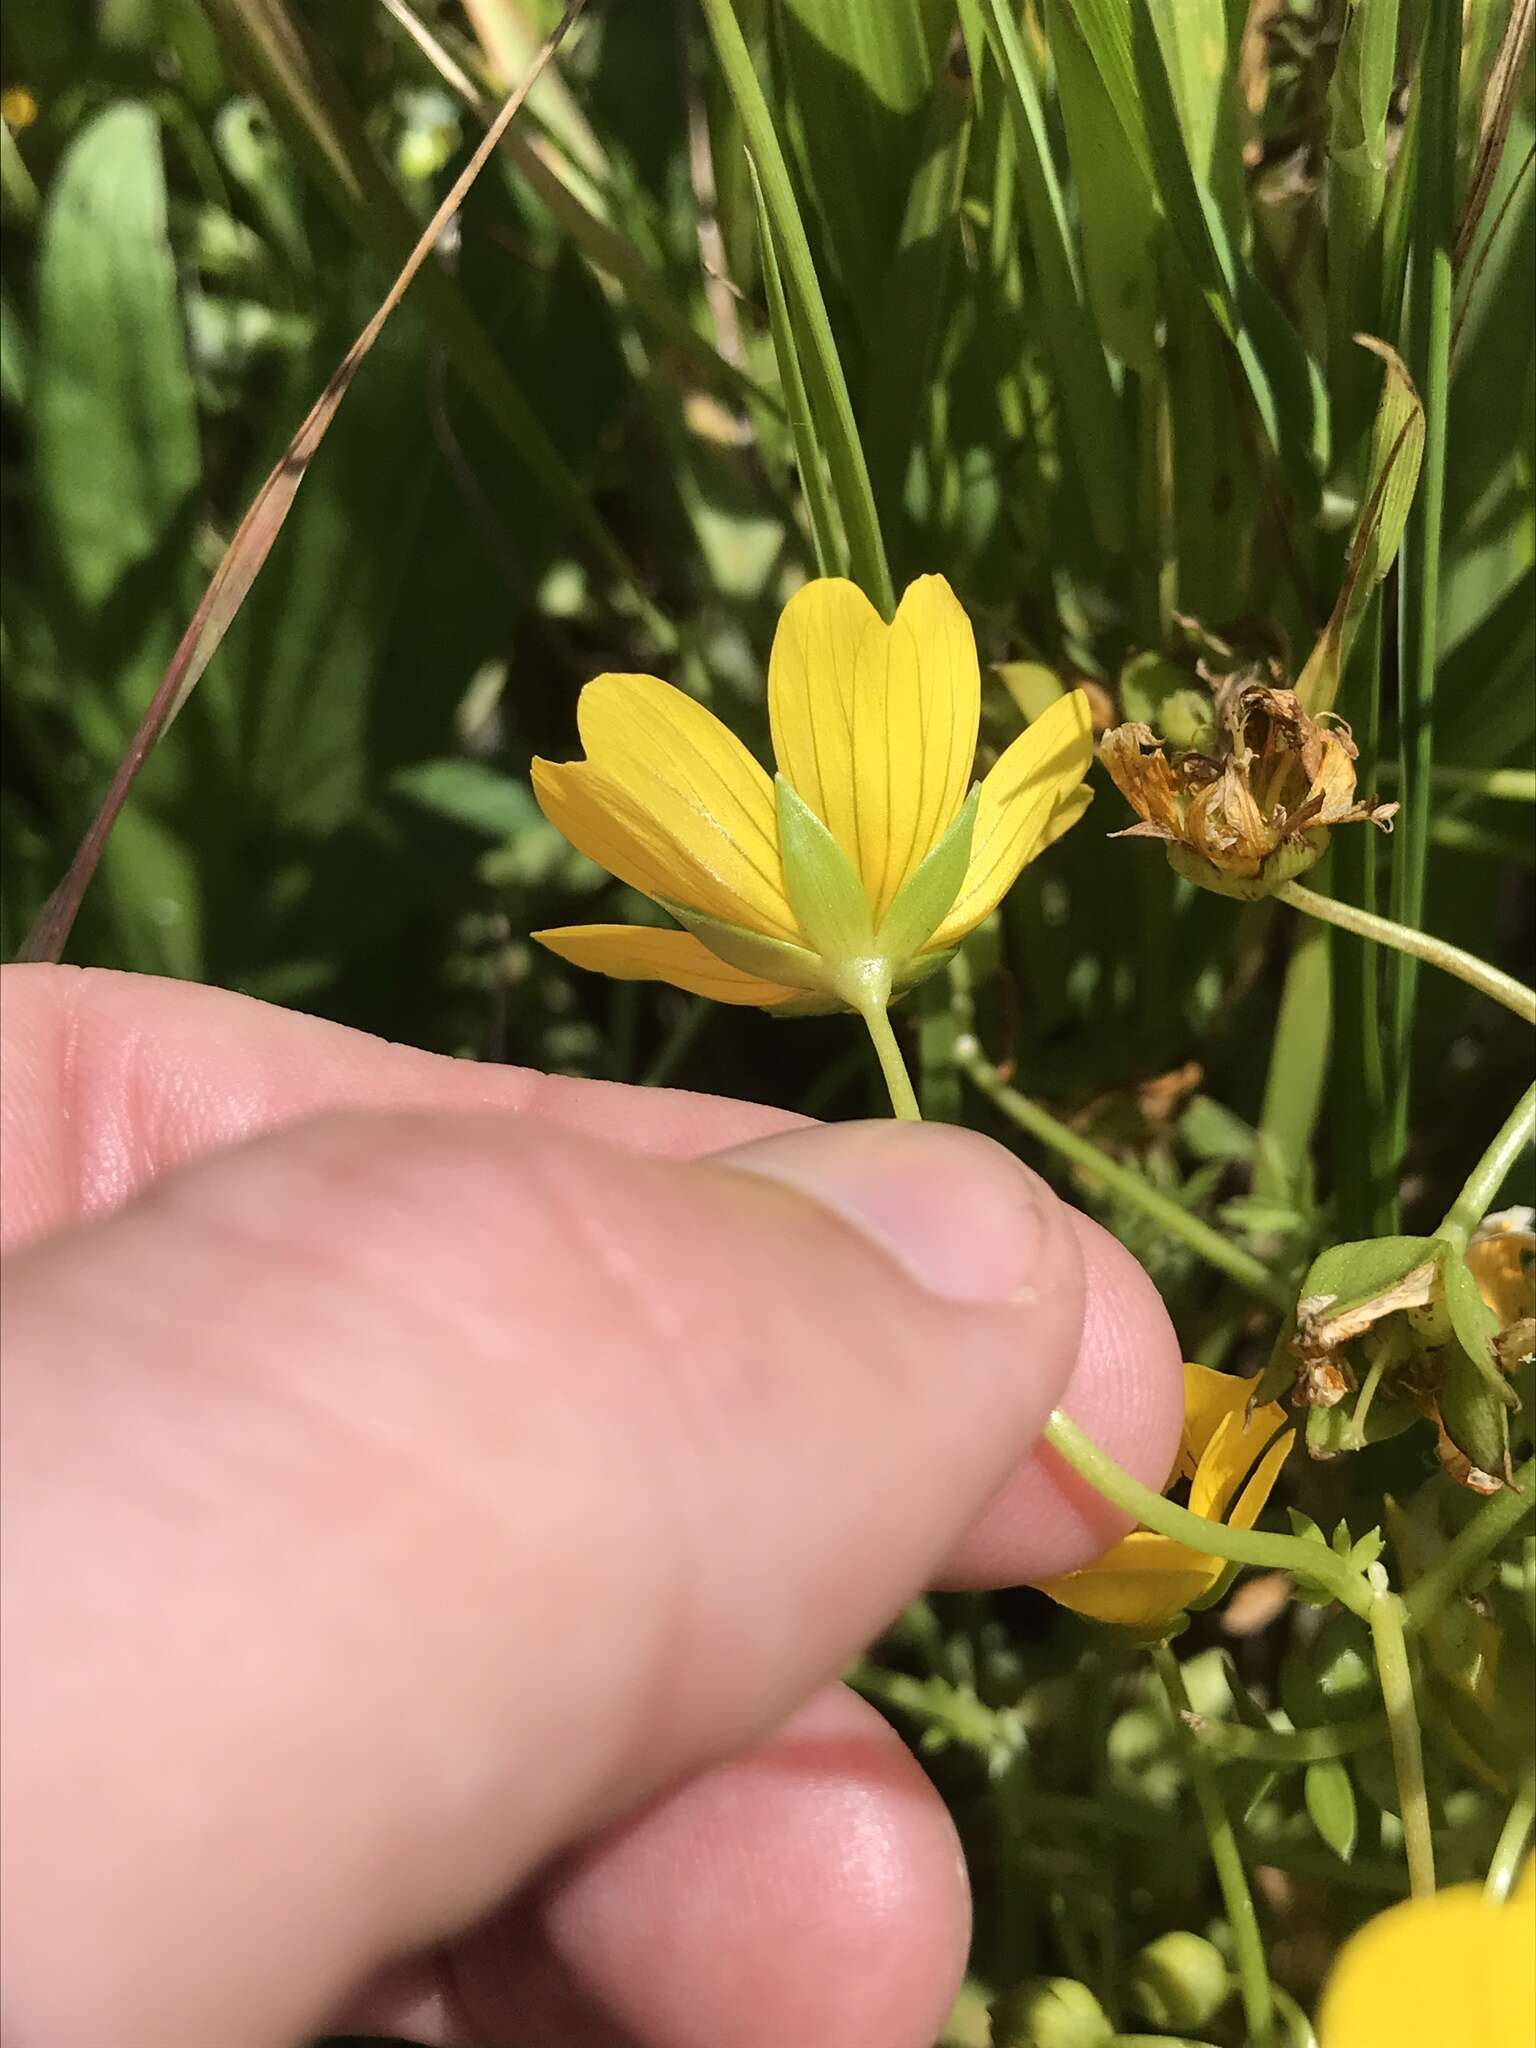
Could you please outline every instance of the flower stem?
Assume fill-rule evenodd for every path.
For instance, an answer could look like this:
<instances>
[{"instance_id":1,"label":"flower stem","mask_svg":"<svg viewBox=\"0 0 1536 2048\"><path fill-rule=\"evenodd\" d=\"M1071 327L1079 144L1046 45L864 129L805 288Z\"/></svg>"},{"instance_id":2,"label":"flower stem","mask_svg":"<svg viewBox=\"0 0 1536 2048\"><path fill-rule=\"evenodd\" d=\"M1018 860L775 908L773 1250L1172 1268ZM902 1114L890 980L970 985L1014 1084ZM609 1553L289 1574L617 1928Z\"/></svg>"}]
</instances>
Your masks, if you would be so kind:
<instances>
[{"instance_id":1,"label":"flower stem","mask_svg":"<svg viewBox=\"0 0 1536 2048\"><path fill-rule=\"evenodd\" d=\"M1201 1553L1225 1557L1241 1563L1283 1570L1312 1584L1368 1620L1374 1600L1365 1580L1334 1553L1319 1544L1298 1538L1233 1528L1196 1514L1168 1500L1127 1473L1091 1441L1063 1411L1054 1409L1043 1431L1046 1441L1094 1489L1147 1527Z\"/></svg>"},{"instance_id":2,"label":"flower stem","mask_svg":"<svg viewBox=\"0 0 1536 2048\"><path fill-rule=\"evenodd\" d=\"M1370 1713L1348 1722L1309 1728L1261 1729L1195 1714L1186 1721L1193 1735L1215 1761L1253 1761L1297 1765L1339 1758L1378 1746L1388 1738L1388 1725L1383 1713Z\"/></svg>"},{"instance_id":3,"label":"flower stem","mask_svg":"<svg viewBox=\"0 0 1536 2048\"><path fill-rule=\"evenodd\" d=\"M1093 1177L1128 1205L1137 1208L1205 1260L1275 1308L1288 1312L1294 1305L1294 1294L1259 1259L1229 1240L1173 1198L1152 1187L1141 1175L1126 1167L1003 1080L971 1033L961 1032L954 1049L955 1064L1014 1124Z\"/></svg>"},{"instance_id":4,"label":"flower stem","mask_svg":"<svg viewBox=\"0 0 1536 2048\"><path fill-rule=\"evenodd\" d=\"M1212 1768L1191 1735L1184 1718L1191 1709L1179 1662L1165 1643L1152 1648L1153 1661L1166 1696L1177 1739L1182 1749L1208 1840L1236 1952L1239 1987L1246 2020L1246 2037L1254 2048L1268 2048L1273 2039L1275 2011L1263 1941L1242 1856Z\"/></svg>"},{"instance_id":5,"label":"flower stem","mask_svg":"<svg viewBox=\"0 0 1536 2048\"><path fill-rule=\"evenodd\" d=\"M1408 1621L1416 1630L1424 1627L1477 1568L1536 1505L1536 1458L1530 1459L1515 1473L1513 1483L1484 1501L1438 1559L1407 1591L1404 1600Z\"/></svg>"},{"instance_id":6,"label":"flower stem","mask_svg":"<svg viewBox=\"0 0 1536 2048\"><path fill-rule=\"evenodd\" d=\"M1501 1905L1506 1902L1513 1887L1536 1817L1536 1776L1526 1775L1501 1831L1485 1881L1485 1895L1490 1904Z\"/></svg>"},{"instance_id":7,"label":"flower stem","mask_svg":"<svg viewBox=\"0 0 1536 2048\"><path fill-rule=\"evenodd\" d=\"M883 1004L872 1004L861 1012L879 1060L894 1114L900 1120L922 1120L922 1113L886 1008Z\"/></svg>"},{"instance_id":8,"label":"flower stem","mask_svg":"<svg viewBox=\"0 0 1536 2048\"><path fill-rule=\"evenodd\" d=\"M1536 991L1460 948L1390 920L1315 892L1291 881L1273 893L1296 910L1438 967L1460 979L1530 1023L1536 1024Z\"/></svg>"},{"instance_id":9,"label":"flower stem","mask_svg":"<svg viewBox=\"0 0 1536 2048\"><path fill-rule=\"evenodd\" d=\"M1473 1231L1491 1206L1516 1159L1536 1137L1536 1083L1531 1084L1473 1170L1436 1233L1464 1249Z\"/></svg>"},{"instance_id":10,"label":"flower stem","mask_svg":"<svg viewBox=\"0 0 1536 2048\"><path fill-rule=\"evenodd\" d=\"M1415 1702L1404 1624L1406 1613L1404 1602L1387 1587L1384 1571L1380 1576L1367 1617L1369 1623L1392 1746L1412 1896L1429 1896L1435 1889L1434 1855L1423 1769L1421 1731Z\"/></svg>"}]
</instances>

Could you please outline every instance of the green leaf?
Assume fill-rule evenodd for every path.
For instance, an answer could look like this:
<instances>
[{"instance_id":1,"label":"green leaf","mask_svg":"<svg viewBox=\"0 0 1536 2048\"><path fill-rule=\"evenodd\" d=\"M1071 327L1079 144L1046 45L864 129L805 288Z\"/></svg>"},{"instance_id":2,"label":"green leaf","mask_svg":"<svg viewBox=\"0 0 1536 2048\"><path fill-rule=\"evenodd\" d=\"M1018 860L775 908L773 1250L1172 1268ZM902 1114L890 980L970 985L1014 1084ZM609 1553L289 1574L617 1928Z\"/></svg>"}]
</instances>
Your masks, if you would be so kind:
<instances>
[{"instance_id":1,"label":"green leaf","mask_svg":"<svg viewBox=\"0 0 1536 2048\"><path fill-rule=\"evenodd\" d=\"M875 495L888 533L897 533L911 452L927 420L928 407L913 394L927 394L949 304L948 286L971 135L973 97L967 84L944 66L936 76L921 152L911 185L895 254L876 298L873 357L865 406L866 440Z\"/></svg>"},{"instance_id":2,"label":"green leaf","mask_svg":"<svg viewBox=\"0 0 1536 2048\"><path fill-rule=\"evenodd\" d=\"M93 609L106 599L127 570L151 556L201 476L195 400L166 225L166 195L157 122L147 107L123 102L84 125L60 166L44 220L37 281L38 327L32 379L37 485L67 581L80 604Z\"/></svg>"},{"instance_id":3,"label":"green leaf","mask_svg":"<svg viewBox=\"0 0 1536 2048\"><path fill-rule=\"evenodd\" d=\"M1383 267L1383 233L1387 172L1387 127L1396 63L1399 0L1349 0L1328 94L1329 105L1327 222L1328 376L1336 445L1348 475L1354 475L1370 402L1367 369L1352 341L1357 334L1386 332Z\"/></svg>"},{"instance_id":4,"label":"green leaf","mask_svg":"<svg viewBox=\"0 0 1536 2048\"><path fill-rule=\"evenodd\" d=\"M969 866L980 785L974 787L946 833L903 886L887 910L876 938L877 949L895 966L912 961L955 903Z\"/></svg>"},{"instance_id":5,"label":"green leaf","mask_svg":"<svg viewBox=\"0 0 1536 2048\"><path fill-rule=\"evenodd\" d=\"M1304 1798L1308 1814L1321 1838L1340 1860L1347 1863L1352 1857L1358 1833L1357 1801L1349 1771L1340 1759L1327 1759L1309 1764L1304 1775Z\"/></svg>"},{"instance_id":6,"label":"green leaf","mask_svg":"<svg viewBox=\"0 0 1536 2048\"><path fill-rule=\"evenodd\" d=\"M1367 492L1353 533L1343 581L1332 614L1296 685L1297 694L1313 716L1332 708L1337 698L1342 674L1371 596L1390 568L1399 549L1417 485L1425 438L1425 416L1422 402L1400 357L1385 344L1363 335L1356 337L1362 347L1380 356L1386 367L1385 381L1371 437Z\"/></svg>"},{"instance_id":7,"label":"green leaf","mask_svg":"<svg viewBox=\"0 0 1536 2048\"><path fill-rule=\"evenodd\" d=\"M1318 504L1327 450L1327 400L1320 376L1297 334L1234 245L1208 182L1197 173L1183 129L1152 0L1063 0L1072 8L1125 135L1130 153L1163 210L1201 294L1234 349L1261 422L1304 513Z\"/></svg>"},{"instance_id":8,"label":"green leaf","mask_svg":"<svg viewBox=\"0 0 1536 2048\"><path fill-rule=\"evenodd\" d=\"M786 129L796 136L806 189L822 223L830 267L875 349L882 345L882 287L900 238L902 220L922 148L923 130L954 8L944 0L779 0L775 9L790 109Z\"/></svg>"},{"instance_id":9,"label":"green leaf","mask_svg":"<svg viewBox=\"0 0 1536 2048\"><path fill-rule=\"evenodd\" d=\"M1328 1299L1327 1314L1331 1319L1385 1291L1418 1266L1437 1255L1438 1241L1427 1237L1396 1236L1379 1238L1334 1246L1320 1254L1309 1269L1301 1288L1302 1300Z\"/></svg>"},{"instance_id":10,"label":"green leaf","mask_svg":"<svg viewBox=\"0 0 1536 2048\"><path fill-rule=\"evenodd\" d=\"M1068 228L1065 202L1052 156L1038 87L1010 0L983 0L988 36L1002 76L1003 93L1016 149L1018 179L1039 286L1039 309L1097 542L1109 553L1123 553L1129 541L1128 508L1132 501L1131 465L1120 416L1118 398L1103 345L1090 314Z\"/></svg>"},{"instance_id":11,"label":"green leaf","mask_svg":"<svg viewBox=\"0 0 1536 2048\"><path fill-rule=\"evenodd\" d=\"M895 598L868 472L849 393L779 137L731 0L702 0L706 20L759 177L791 311L800 340L812 416L828 465L847 540L852 575L887 620L895 613Z\"/></svg>"},{"instance_id":12,"label":"green leaf","mask_svg":"<svg viewBox=\"0 0 1536 2048\"><path fill-rule=\"evenodd\" d=\"M744 152L757 216L760 258L771 333L785 410L788 415L818 574L824 577L840 574L846 557L843 535L828 488L826 469L814 429L794 328L784 291L773 231L755 162L750 151Z\"/></svg>"},{"instance_id":13,"label":"green leaf","mask_svg":"<svg viewBox=\"0 0 1536 2048\"><path fill-rule=\"evenodd\" d=\"M781 774L775 777L781 852L786 892L798 923L813 948L830 969L872 957L875 951L869 899L861 878L828 829Z\"/></svg>"},{"instance_id":14,"label":"green leaf","mask_svg":"<svg viewBox=\"0 0 1536 2048\"><path fill-rule=\"evenodd\" d=\"M391 780L391 788L432 812L492 840L505 841L538 827L542 816L526 782L500 773L480 761L450 757L413 763L397 772Z\"/></svg>"},{"instance_id":15,"label":"green leaf","mask_svg":"<svg viewBox=\"0 0 1536 2048\"><path fill-rule=\"evenodd\" d=\"M1045 19L1077 194L1086 286L1098 328L1109 348L1141 375L1157 370L1159 296L1157 246L1163 227L1150 184L1140 169L1067 0L1048 0Z\"/></svg>"},{"instance_id":16,"label":"green leaf","mask_svg":"<svg viewBox=\"0 0 1536 2048\"><path fill-rule=\"evenodd\" d=\"M1214 717L1211 693L1197 684L1188 670L1153 650L1135 655L1120 672L1120 689L1125 718L1145 724L1176 748L1203 750L1213 733Z\"/></svg>"}]
</instances>

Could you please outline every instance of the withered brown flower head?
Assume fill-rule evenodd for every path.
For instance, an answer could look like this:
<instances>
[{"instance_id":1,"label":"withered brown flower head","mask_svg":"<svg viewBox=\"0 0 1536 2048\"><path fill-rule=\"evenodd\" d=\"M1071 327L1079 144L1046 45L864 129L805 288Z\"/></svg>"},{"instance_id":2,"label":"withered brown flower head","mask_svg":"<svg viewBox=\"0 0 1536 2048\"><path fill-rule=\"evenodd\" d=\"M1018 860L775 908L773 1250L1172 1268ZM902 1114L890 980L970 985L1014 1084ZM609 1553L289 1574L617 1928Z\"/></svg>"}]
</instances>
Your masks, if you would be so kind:
<instances>
[{"instance_id":1,"label":"withered brown flower head","mask_svg":"<svg viewBox=\"0 0 1536 2048\"><path fill-rule=\"evenodd\" d=\"M1250 900L1268 893L1312 866L1321 857L1333 826L1364 821L1387 828L1397 804L1355 800L1357 750L1347 725L1330 715L1311 717L1293 691L1276 686L1252 668L1222 678L1214 684L1214 752L1172 751L1145 724L1126 723L1105 734L1099 753L1112 779L1142 820L1116 836L1145 836L1165 841L1175 871L1212 890Z\"/></svg>"}]
</instances>

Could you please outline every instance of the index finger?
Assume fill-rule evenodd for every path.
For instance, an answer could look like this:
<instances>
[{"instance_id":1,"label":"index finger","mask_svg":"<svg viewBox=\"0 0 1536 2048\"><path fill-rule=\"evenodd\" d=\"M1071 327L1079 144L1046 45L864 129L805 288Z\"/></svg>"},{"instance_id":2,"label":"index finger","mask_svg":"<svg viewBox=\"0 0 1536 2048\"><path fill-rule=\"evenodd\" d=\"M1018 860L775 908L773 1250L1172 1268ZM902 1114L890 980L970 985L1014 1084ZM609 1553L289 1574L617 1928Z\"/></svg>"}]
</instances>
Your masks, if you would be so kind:
<instances>
[{"instance_id":1,"label":"index finger","mask_svg":"<svg viewBox=\"0 0 1536 2048\"><path fill-rule=\"evenodd\" d=\"M74 1221L115 1209L163 1170L315 1114L338 1109L477 1109L562 1125L637 1151L676 1157L694 1157L790 1128L803 1119L750 1102L565 1077L435 1055L223 990L134 974L41 965L4 968L0 1032L0 1245L12 1246Z\"/></svg>"}]
</instances>

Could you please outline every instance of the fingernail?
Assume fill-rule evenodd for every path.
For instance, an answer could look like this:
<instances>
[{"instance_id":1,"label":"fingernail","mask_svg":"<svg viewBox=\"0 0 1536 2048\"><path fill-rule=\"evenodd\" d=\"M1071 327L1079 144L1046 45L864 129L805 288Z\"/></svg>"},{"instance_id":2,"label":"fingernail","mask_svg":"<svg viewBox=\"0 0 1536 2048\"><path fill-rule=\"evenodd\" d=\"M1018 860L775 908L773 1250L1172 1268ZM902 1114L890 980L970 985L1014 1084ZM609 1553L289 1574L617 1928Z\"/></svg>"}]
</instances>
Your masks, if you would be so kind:
<instances>
[{"instance_id":1,"label":"fingernail","mask_svg":"<svg viewBox=\"0 0 1536 2048\"><path fill-rule=\"evenodd\" d=\"M1053 1194L1021 1162L985 1136L953 1126L872 1121L813 1127L777 1135L716 1155L713 1162L791 1186L832 1211L882 1247L927 1291L946 1300L980 1303L1026 1302L1049 1282L1059 1288L1063 1273L1050 1262L1077 1260L1076 1241Z\"/></svg>"}]
</instances>

